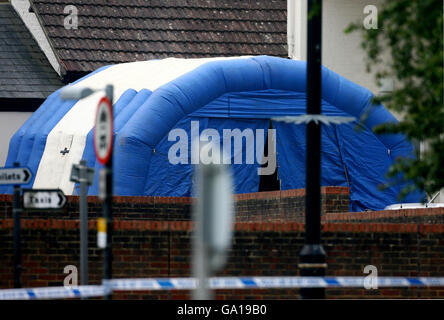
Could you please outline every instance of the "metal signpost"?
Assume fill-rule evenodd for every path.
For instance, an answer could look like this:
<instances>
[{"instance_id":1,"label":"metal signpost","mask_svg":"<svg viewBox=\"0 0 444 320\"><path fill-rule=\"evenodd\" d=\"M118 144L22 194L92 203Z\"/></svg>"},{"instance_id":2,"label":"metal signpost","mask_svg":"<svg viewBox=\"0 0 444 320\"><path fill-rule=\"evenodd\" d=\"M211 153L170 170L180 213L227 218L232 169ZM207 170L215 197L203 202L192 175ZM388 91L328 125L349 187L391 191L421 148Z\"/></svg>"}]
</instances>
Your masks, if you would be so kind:
<instances>
[{"instance_id":1,"label":"metal signpost","mask_svg":"<svg viewBox=\"0 0 444 320\"><path fill-rule=\"evenodd\" d=\"M104 285L108 286L112 275L112 250L111 246L112 242L112 168L113 128L113 109L112 105L113 97L113 85L106 85L105 90L106 96L100 100L97 108L94 132L94 148L96 156L99 162L106 167L100 171L99 176L100 192L99 196L103 201L103 218L99 219L98 224L98 243L100 248L104 248L104 274L103 279ZM104 90L73 86L62 89L61 98L65 100L73 100L85 98L98 91ZM110 299L112 295L108 294L105 299Z\"/></svg>"},{"instance_id":2,"label":"metal signpost","mask_svg":"<svg viewBox=\"0 0 444 320\"><path fill-rule=\"evenodd\" d=\"M78 166L73 164L70 179L71 182L79 183L80 189L80 200L79 204L80 220L80 259L81 281L81 285L88 285L88 211L87 194L88 186L92 185L94 178L94 168L88 168L85 160L81 160Z\"/></svg>"},{"instance_id":3,"label":"metal signpost","mask_svg":"<svg viewBox=\"0 0 444 320\"><path fill-rule=\"evenodd\" d=\"M0 185L14 185L13 212L13 219L14 223L13 232L13 248L14 256L13 260L14 266L14 288L21 288L21 248L20 229L22 208L20 199L21 193L20 185L29 183L32 177L30 170L28 168L20 167L20 163L14 163L14 168L0 168Z\"/></svg>"},{"instance_id":4,"label":"metal signpost","mask_svg":"<svg viewBox=\"0 0 444 320\"><path fill-rule=\"evenodd\" d=\"M326 267L326 255L321 243L321 191L320 187L321 171L321 122L317 121L309 121L306 128L306 183L305 244L300 253L300 260L301 276L324 276ZM322 0L308 0L307 62L307 116L321 115L321 59L322 53L321 49L322 43ZM302 298L307 299L320 299L325 298L325 288L305 288L300 290Z\"/></svg>"},{"instance_id":5,"label":"metal signpost","mask_svg":"<svg viewBox=\"0 0 444 320\"><path fill-rule=\"evenodd\" d=\"M206 300L214 298L208 288L207 280L213 273L221 268L225 264L227 250L231 245L232 234L233 212L232 184L231 179L227 171L226 165L209 164L205 165L201 163L197 168L197 200L193 212L193 219L197 224L196 235L193 241L193 258L192 269L194 278L198 280L197 288L193 292L193 299L198 300Z\"/></svg>"},{"instance_id":6,"label":"metal signpost","mask_svg":"<svg viewBox=\"0 0 444 320\"><path fill-rule=\"evenodd\" d=\"M112 106L113 92L113 87L109 85L106 88L106 96L100 100L97 110L94 131L94 148L98 161L105 166L100 173L100 196L103 201L103 217L105 220L105 226L106 230L98 230L106 235L104 254L104 270L103 279L105 283L109 282L112 277L112 191L112 163L113 158L112 154L113 144L113 110ZM107 295L106 298L110 299L112 295Z\"/></svg>"},{"instance_id":7,"label":"metal signpost","mask_svg":"<svg viewBox=\"0 0 444 320\"><path fill-rule=\"evenodd\" d=\"M66 198L62 190L58 189L23 189L23 208L28 209L46 209L44 210L53 209L60 209L64 207L66 203Z\"/></svg>"}]
</instances>

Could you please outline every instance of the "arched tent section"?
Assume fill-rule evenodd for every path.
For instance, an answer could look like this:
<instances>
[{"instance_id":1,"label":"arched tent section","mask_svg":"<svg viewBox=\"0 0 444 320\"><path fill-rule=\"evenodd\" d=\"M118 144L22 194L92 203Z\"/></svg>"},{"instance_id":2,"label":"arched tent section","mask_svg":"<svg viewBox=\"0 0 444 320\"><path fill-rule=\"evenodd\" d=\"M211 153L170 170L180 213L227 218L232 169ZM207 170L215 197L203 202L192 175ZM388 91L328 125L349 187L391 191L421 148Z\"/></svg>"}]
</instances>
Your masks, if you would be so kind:
<instances>
[{"instance_id":1,"label":"arched tent section","mask_svg":"<svg viewBox=\"0 0 444 320\"><path fill-rule=\"evenodd\" d=\"M236 153L244 152L241 163L232 162L236 193L258 192L259 178L257 172L271 118L280 116L305 114L306 62L265 56L207 59L169 59L125 64L113 66L78 83L85 85L103 86L108 82L113 82L116 88L115 123L114 193L121 195L190 196L192 178L191 149L187 151L180 164L171 164L170 152L178 137L169 136L172 130L180 129L185 135L190 149L194 146L191 141L193 135L199 137L205 129L211 129L222 146L227 141L223 131L227 129L253 132L253 145L242 142L242 148L232 146L232 161ZM323 126L322 148L322 185L351 186L351 210L380 209L397 201L396 197L402 185L393 186L382 192L377 187L385 181L384 174L396 156L412 156L412 147L401 134L376 136L371 130L375 125L396 120L384 107L371 105L372 95L369 91L323 67L322 74L323 87L322 94L323 113L327 115L355 116L358 120L367 112L366 122L356 131L355 124ZM99 167L93 156L91 130L96 102L88 98L75 103L57 101L58 106L69 110L55 126L51 124L40 136L47 137L43 154L34 152L35 140L29 139L27 148L23 143L11 142L11 149L23 148L27 150L37 176L34 187L60 187L68 194L77 192L68 179L71 164L83 158L98 171ZM272 121L272 127L276 129L278 172L282 190L305 187L305 126ZM64 158L56 153L67 141L72 141L69 157ZM405 202L418 202L422 196L418 194L411 194ZM52 113L46 103L37 112L48 114ZM249 152L256 155L255 163L246 162ZM95 182L89 194L98 194L97 176ZM25 128L25 132L40 131L34 126L32 130ZM47 175L51 175L50 182L45 182ZM85 121L76 124L75 119Z\"/></svg>"},{"instance_id":2,"label":"arched tent section","mask_svg":"<svg viewBox=\"0 0 444 320\"><path fill-rule=\"evenodd\" d=\"M91 144L87 144L93 127L96 105L103 94L97 93L79 101L62 101L60 97L60 90L56 90L16 133L11 140L6 165L11 167L17 160L22 166L26 166L34 173L31 182L23 187L28 188L60 188L67 194L75 194L75 186L69 179L72 164L78 163L86 151L85 157L92 154L86 150L93 148ZM168 58L170 59L144 61L107 66L103 67L73 83L72 86L87 86L97 88L104 88L106 84L114 84L114 103L118 104L120 99L126 100L128 90L138 92L144 89L151 92L166 83L188 72L210 60L225 59L232 59L234 58L180 59ZM12 187L0 186L0 193L12 193ZM59 153L66 148L70 153Z\"/></svg>"},{"instance_id":3,"label":"arched tent section","mask_svg":"<svg viewBox=\"0 0 444 320\"><path fill-rule=\"evenodd\" d=\"M77 103L74 101L61 101L60 94L61 88L50 95L44 102L28 119L22 126L13 136L10 141L7 159L5 165L7 167L12 167L14 162L18 162L21 166L27 166L33 174L31 181L27 185L23 185L24 188L32 188L34 183L38 166L45 149L48 135L52 132L54 128L66 115L73 107ZM106 70L109 66L105 66L78 80L72 84L81 83L86 79ZM5 193L7 192L12 193L12 187L5 187L0 186L0 192Z\"/></svg>"},{"instance_id":4,"label":"arched tent section","mask_svg":"<svg viewBox=\"0 0 444 320\"><path fill-rule=\"evenodd\" d=\"M208 112L200 114L209 117L213 114L210 106L216 101L241 93L244 99L247 92L265 95L270 92L302 94L294 101L295 107L289 112L296 115L304 113L306 80L304 62L270 57L255 57L251 59L209 62L156 90L149 99L128 122L117 136L116 155L116 168L119 173L116 183L116 192L120 194L135 194L142 195L153 189L153 176L162 170L161 165L150 171L151 158L159 148L159 144L178 123L185 124L188 116L207 106ZM365 138L360 143L365 145L367 139L372 139L372 144L378 146L376 156L387 158L380 162L391 163L388 149L394 154L400 153L404 155L411 153L411 148L402 135L373 136L370 129L379 124L396 120L384 107L371 105L372 94L367 90L355 84L324 67L322 72L324 113L331 114L351 115L359 119L364 113L368 113L365 124L367 130L360 135ZM278 133L278 154L287 153L295 142L292 137L305 137L305 127L301 126L286 139L279 139L279 131L290 130L295 126L277 123ZM271 99L270 106L261 116L254 110L249 110L248 115L257 118L270 118L274 116L289 114L274 107ZM281 170L288 172L287 177L292 177L291 162L282 157ZM339 130L345 140L355 135L349 125ZM284 187L298 186L303 188L304 175L300 174L296 183L284 183ZM381 169L387 169L387 165L382 165L372 174L383 175ZM339 148L338 133L330 132ZM371 167L378 160L370 154L369 162ZM360 190L366 189L372 182L366 181ZM397 192L392 192L390 201L394 201ZM337 184L344 184L344 179L337 179ZM369 198L365 206L373 207ZM364 180L366 175L358 172L354 177L361 175ZM325 166L323 172L328 172L330 168ZM324 128L325 134L332 128ZM170 192L173 192L175 186L171 185ZM324 139L324 143L332 140ZM370 150L375 151L374 145ZM282 169L282 162L286 163ZM251 168L252 175L255 168Z\"/></svg>"}]
</instances>

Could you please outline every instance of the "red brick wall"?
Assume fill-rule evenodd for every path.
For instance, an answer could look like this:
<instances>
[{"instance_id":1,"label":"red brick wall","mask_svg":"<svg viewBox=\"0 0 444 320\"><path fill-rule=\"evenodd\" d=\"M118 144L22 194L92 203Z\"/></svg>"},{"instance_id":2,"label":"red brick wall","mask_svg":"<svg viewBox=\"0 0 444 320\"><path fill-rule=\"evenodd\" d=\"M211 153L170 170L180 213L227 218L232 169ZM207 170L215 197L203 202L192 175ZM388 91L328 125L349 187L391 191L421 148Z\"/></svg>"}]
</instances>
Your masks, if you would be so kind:
<instances>
[{"instance_id":1,"label":"red brick wall","mask_svg":"<svg viewBox=\"0 0 444 320\"><path fill-rule=\"evenodd\" d=\"M303 221L305 194L305 189L265 192L245 194L239 194L235 196L236 216L237 221ZM185 220L191 220L192 198L180 197L114 197L113 210L113 217L123 219L139 219L172 221ZM324 213L347 212L349 208L349 189L345 187L323 187L321 191L322 195L322 208ZM22 213L24 218L40 218L38 217L77 219L79 215L78 206L79 196L68 196L68 202L63 211L55 212L45 212L31 211ZM12 195L0 195L0 218L12 218ZM89 217L96 218L102 215L100 200L96 197L88 197Z\"/></svg>"},{"instance_id":2,"label":"red brick wall","mask_svg":"<svg viewBox=\"0 0 444 320\"><path fill-rule=\"evenodd\" d=\"M444 225L440 223L429 224L424 222L430 217L439 222L443 214L440 208L423 210L403 210L383 212L328 214L324 216L323 233L323 244L328 256L328 275L361 276L365 266L371 264L377 267L380 276L444 276ZM190 249L191 223L188 218L180 219L180 214L189 214L190 198L122 198L116 200L113 245L114 260L113 264L114 278L133 277L173 277L190 275ZM219 275L265 275L269 276L298 275L298 256L304 242L304 224L297 222L300 217L290 215L291 203L284 204L289 193L295 199L301 191L294 190L258 194L256 200L265 203L281 199L259 214L261 218L256 221L243 222L238 218L227 265ZM23 287L62 286L64 277L63 270L66 265L79 265L79 225L76 198L70 196L70 205L62 212L23 212L22 226ZM349 289L327 289L327 298L444 298L444 288L383 288L379 290ZM13 287L12 240L12 216L10 210L10 198L4 196L0 201L0 289ZM217 299L253 298L258 299L290 299L299 297L297 289L274 289L270 290L217 290ZM102 252L96 246L95 219L89 221L89 274L90 284L100 283L102 271ZM116 294L116 298L147 298L151 299L188 298L190 292L176 291L153 291L149 292L123 292ZM238 213L252 214L259 207L240 201L254 201L254 195L239 195L237 205ZM100 203L91 201L91 217L100 215ZM339 188L331 201L341 204L344 190ZM401 219L408 216L408 222L378 223L382 219ZM266 223L267 211L271 221ZM162 221L153 217L165 217Z\"/></svg>"},{"instance_id":3,"label":"red brick wall","mask_svg":"<svg viewBox=\"0 0 444 320\"><path fill-rule=\"evenodd\" d=\"M362 271L365 265L372 264L378 268L380 276L444 276L444 225L438 225L355 223L329 223L323 225L323 243L328 255L327 275L363 275ZM191 222L119 220L114 222L114 277L165 277L190 276L190 238ZM227 266L219 275L265 275L269 276L288 275L298 275L298 255L303 244L303 224L274 222L241 223L236 224L236 230ZM79 242L78 221L58 219L27 219L22 221L23 275L23 286L28 287L54 285L62 285L64 277L63 268L68 264L79 265ZM444 288L418 289L400 289L363 290L355 289L328 289L327 298L363 297L390 298L410 297L433 298L444 297ZM3 219L0 225L0 288L12 288L12 219ZM218 298L234 299L239 298L298 298L298 290L274 290L226 290L218 292ZM96 248L95 222L91 220L89 239L89 267L91 284L100 283L102 262L101 251ZM187 292L166 292L147 292L140 295L145 298L188 298ZM118 297L139 297L134 293L119 293Z\"/></svg>"},{"instance_id":4,"label":"red brick wall","mask_svg":"<svg viewBox=\"0 0 444 320\"><path fill-rule=\"evenodd\" d=\"M241 222L266 221L266 222L275 221L291 221L304 222L305 198L305 189L264 192L247 194L240 194L236 195L236 213L237 221ZM333 213L348 212L349 208L349 188L345 187L323 187L321 190L321 198L322 214L328 214Z\"/></svg>"},{"instance_id":5,"label":"red brick wall","mask_svg":"<svg viewBox=\"0 0 444 320\"><path fill-rule=\"evenodd\" d=\"M332 213L322 218L325 222L331 221L340 222L338 221L349 222L365 222L369 221L378 222L389 222L394 223L398 222L403 223L442 224L444 223L444 207L439 208L432 208L410 209L374 211L360 212Z\"/></svg>"}]
</instances>

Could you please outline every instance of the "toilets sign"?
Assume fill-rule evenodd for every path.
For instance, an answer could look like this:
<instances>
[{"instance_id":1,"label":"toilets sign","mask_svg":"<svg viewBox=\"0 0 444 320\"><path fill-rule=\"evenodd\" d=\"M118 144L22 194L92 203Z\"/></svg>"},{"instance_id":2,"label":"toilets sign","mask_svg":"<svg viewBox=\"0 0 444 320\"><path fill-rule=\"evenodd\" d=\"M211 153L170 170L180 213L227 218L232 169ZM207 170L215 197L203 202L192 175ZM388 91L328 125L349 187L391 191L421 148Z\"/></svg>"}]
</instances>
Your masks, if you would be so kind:
<instances>
[{"instance_id":1,"label":"toilets sign","mask_svg":"<svg viewBox=\"0 0 444 320\"><path fill-rule=\"evenodd\" d=\"M22 168L16 167L18 168L0 168L0 185L20 185L29 183L32 177L32 175L29 169L27 168Z\"/></svg>"}]
</instances>

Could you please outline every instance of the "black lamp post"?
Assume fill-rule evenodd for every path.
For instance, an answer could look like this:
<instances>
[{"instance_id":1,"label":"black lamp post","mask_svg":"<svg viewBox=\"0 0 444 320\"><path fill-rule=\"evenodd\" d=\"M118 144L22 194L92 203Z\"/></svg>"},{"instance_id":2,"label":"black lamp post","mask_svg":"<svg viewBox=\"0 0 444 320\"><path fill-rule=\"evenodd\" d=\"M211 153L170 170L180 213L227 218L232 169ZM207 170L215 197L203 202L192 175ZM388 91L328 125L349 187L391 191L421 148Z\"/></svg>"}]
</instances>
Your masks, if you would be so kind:
<instances>
[{"instance_id":1,"label":"black lamp post","mask_svg":"<svg viewBox=\"0 0 444 320\"><path fill-rule=\"evenodd\" d=\"M306 128L306 182L305 243L300 253L300 262L301 276L324 276L326 267L326 255L321 243L321 122L309 121ZM322 52L321 48L322 44L322 0L308 0L307 33L307 115L317 115L321 114L321 59ZM304 299L320 299L325 298L325 288L305 288L300 290L301 297Z\"/></svg>"}]
</instances>

